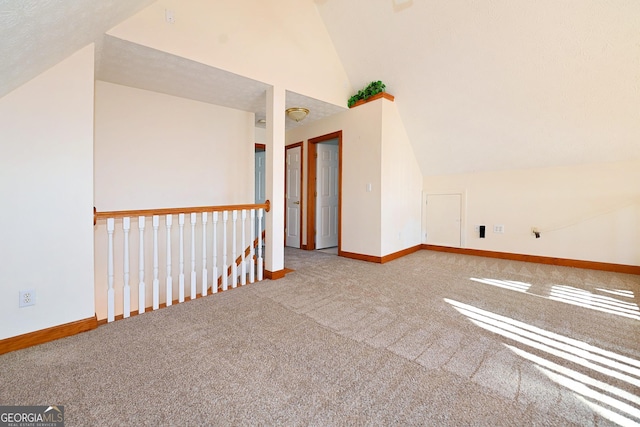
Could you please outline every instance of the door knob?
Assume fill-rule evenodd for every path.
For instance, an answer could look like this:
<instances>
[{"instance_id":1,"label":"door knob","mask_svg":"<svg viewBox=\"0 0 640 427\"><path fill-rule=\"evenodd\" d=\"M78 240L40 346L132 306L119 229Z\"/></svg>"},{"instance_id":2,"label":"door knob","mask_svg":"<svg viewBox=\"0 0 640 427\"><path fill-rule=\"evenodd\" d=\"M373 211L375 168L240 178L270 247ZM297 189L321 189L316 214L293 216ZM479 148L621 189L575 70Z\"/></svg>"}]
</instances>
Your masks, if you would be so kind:
<instances>
[{"instance_id":1,"label":"door knob","mask_svg":"<svg viewBox=\"0 0 640 427\"><path fill-rule=\"evenodd\" d=\"M300 201L296 201L292 203L295 204L299 205L300 203Z\"/></svg>"}]
</instances>

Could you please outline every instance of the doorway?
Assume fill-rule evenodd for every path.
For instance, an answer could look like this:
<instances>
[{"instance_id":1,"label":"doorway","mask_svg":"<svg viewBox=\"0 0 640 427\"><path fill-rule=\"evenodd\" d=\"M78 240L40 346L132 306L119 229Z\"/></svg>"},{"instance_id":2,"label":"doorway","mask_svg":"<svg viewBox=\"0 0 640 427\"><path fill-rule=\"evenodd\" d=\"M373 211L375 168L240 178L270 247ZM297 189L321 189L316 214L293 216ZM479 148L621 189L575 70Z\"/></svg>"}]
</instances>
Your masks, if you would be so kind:
<instances>
[{"instance_id":1,"label":"doorway","mask_svg":"<svg viewBox=\"0 0 640 427\"><path fill-rule=\"evenodd\" d=\"M303 143L299 142L285 147L285 246L299 248L301 247L302 215L301 200L302 202L302 157Z\"/></svg>"},{"instance_id":2,"label":"doorway","mask_svg":"<svg viewBox=\"0 0 640 427\"><path fill-rule=\"evenodd\" d=\"M342 177L342 130L333 133L310 139L309 144L308 166L307 211L307 249L311 250L335 247L340 255L341 247L341 199Z\"/></svg>"}]
</instances>

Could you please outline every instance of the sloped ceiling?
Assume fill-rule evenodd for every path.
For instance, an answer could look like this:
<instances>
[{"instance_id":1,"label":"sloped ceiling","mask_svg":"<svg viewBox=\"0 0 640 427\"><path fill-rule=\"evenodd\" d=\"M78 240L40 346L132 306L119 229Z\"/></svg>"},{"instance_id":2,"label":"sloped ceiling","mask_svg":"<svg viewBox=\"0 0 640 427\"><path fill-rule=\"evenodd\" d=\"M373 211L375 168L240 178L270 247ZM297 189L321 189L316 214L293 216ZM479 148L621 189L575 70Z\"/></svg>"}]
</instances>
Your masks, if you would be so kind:
<instances>
[{"instance_id":1,"label":"sloped ceiling","mask_svg":"<svg viewBox=\"0 0 640 427\"><path fill-rule=\"evenodd\" d=\"M0 0L0 98L93 41L99 44L107 30L153 2L153 0Z\"/></svg>"},{"instance_id":2,"label":"sloped ceiling","mask_svg":"<svg viewBox=\"0 0 640 427\"><path fill-rule=\"evenodd\" d=\"M113 83L149 90L255 113L257 121L266 117L266 93L267 84L174 55L106 35L107 31L153 2L155 0L0 0L0 98L91 42L96 43L96 78ZM290 129L317 120L344 110L346 106L338 106L292 92L286 91L286 107L306 106L311 112L304 122L299 123L286 118L286 128Z\"/></svg>"},{"instance_id":3,"label":"sloped ceiling","mask_svg":"<svg viewBox=\"0 0 640 427\"><path fill-rule=\"evenodd\" d=\"M359 88L374 80L382 80L394 96L424 176L520 168L544 167L640 158L640 2L632 0L529 1L408 0L313 0L334 44L353 87ZM264 84L180 57L105 35L111 28L153 2L149 0L0 0L0 98L92 41L97 44L97 78L113 82L254 112L257 119L264 117ZM287 120L289 128L327 117L345 108L287 91L287 106L308 106L312 115L300 124Z\"/></svg>"},{"instance_id":4,"label":"sloped ceiling","mask_svg":"<svg viewBox=\"0 0 640 427\"><path fill-rule=\"evenodd\" d=\"M255 113L257 121L266 117L266 89L270 86L264 83L178 56L110 36L105 34L102 49L96 70L96 79L166 94ZM310 110L309 117L299 123L287 118L285 125L289 129L329 116L346 108L340 107L292 92L286 91L285 107L304 106ZM264 124L257 123L256 127L265 127Z\"/></svg>"},{"instance_id":5,"label":"sloped ceiling","mask_svg":"<svg viewBox=\"0 0 640 427\"><path fill-rule=\"evenodd\" d=\"M463 0L314 0L353 86L359 89L374 80L382 80L394 97L424 175L434 175L508 169L544 167L640 158L640 2L621 0L606 1L594 0L567 1L545 0L471 1Z\"/></svg>"}]
</instances>

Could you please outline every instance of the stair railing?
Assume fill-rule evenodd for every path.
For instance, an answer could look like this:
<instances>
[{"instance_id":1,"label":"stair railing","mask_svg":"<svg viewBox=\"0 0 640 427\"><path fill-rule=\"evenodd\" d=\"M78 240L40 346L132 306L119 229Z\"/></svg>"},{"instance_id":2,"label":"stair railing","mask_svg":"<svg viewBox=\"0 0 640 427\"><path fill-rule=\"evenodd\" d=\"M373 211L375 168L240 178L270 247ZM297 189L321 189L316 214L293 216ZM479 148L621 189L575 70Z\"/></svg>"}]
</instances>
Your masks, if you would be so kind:
<instances>
[{"instance_id":1,"label":"stair railing","mask_svg":"<svg viewBox=\"0 0 640 427\"><path fill-rule=\"evenodd\" d=\"M260 204L255 204L113 211L98 212L94 207L96 314L99 320L108 322L168 306L251 283L263 280L263 269L264 213L270 210L270 201ZM131 290L131 272L137 270L137 292ZM152 271L151 282L146 277ZM138 233L131 229L137 225ZM130 256L132 252L139 256Z\"/></svg>"}]
</instances>

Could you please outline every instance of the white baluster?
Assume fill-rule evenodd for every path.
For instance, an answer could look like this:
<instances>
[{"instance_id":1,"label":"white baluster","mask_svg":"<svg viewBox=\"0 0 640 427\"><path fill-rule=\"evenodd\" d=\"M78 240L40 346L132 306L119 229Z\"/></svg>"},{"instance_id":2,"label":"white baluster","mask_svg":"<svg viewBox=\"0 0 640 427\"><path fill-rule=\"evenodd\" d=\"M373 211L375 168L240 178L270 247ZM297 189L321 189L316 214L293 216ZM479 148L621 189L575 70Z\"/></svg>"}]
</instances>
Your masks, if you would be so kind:
<instances>
[{"instance_id":1,"label":"white baluster","mask_svg":"<svg viewBox=\"0 0 640 427\"><path fill-rule=\"evenodd\" d=\"M246 221L247 215L246 210L242 209L242 221L241 219L242 230L241 237L242 235L241 246L241 278L240 282L242 286L246 285L246 273L247 275L246 266L246 255L245 245L246 241L245 237Z\"/></svg>"},{"instance_id":2,"label":"white baluster","mask_svg":"<svg viewBox=\"0 0 640 427\"><path fill-rule=\"evenodd\" d=\"M146 299L145 290L146 286L144 282L144 240L145 218L144 216L140 216L139 218L139 274L138 297L138 313L141 314L145 312Z\"/></svg>"},{"instance_id":3,"label":"white baluster","mask_svg":"<svg viewBox=\"0 0 640 427\"><path fill-rule=\"evenodd\" d=\"M129 281L130 277L129 243L130 218L128 217L123 218L124 246L123 269L124 280L123 293L123 318L127 318L130 317L131 308L130 297L131 299L131 294Z\"/></svg>"},{"instance_id":4,"label":"white baluster","mask_svg":"<svg viewBox=\"0 0 640 427\"><path fill-rule=\"evenodd\" d=\"M255 254L254 246L255 236L255 229L256 225L255 220L255 209L250 209L250 234L251 238L250 243L250 247L249 262L250 260L249 269L249 282L254 284L255 280L255 262L254 258Z\"/></svg>"},{"instance_id":5,"label":"white baluster","mask_svg":"<svg viewBox=\"0 0 640 427\"><path fill-rule=\"evenodd\" d=\"M257 265L258 273L257 271L258 281L263 281L263 270L262 247L262 226L263 208L258 209L258 252Z\"/></svg>"},{"instance_id":6,"label":"white baluster","mask_svg":"<svg viewBox=\"0 0 640 427\"><path fill-rule=\"evenodd\" d=\"M197 219L197 214L192 212L190 217L191 223L191 264L190 287L190 299L193 300L196 298L196 269L195 246L195 227Z\"/></svg>"},{"instance_id":7,"label":"white baluster","mask_svg":"<svg viewBox=\"0 0 640 427\"><path fill-rule=\"evenodd\" d=\"M222 290L225 291L228 289L228 275L227 252L227 229L228 211L223 211L223 260L222 283Z\"/></svg>"},{"instance_id":8,"label":"white baluster","mask_svg":"<svg viewBox=\"0 0 640 427\"><path fill-rule=\"evenodd\" d=\"M237 288L237 261L236 263L237 257L237 242L236 244L237 238L236 236L237 232L237 225L238 211L234 210L232 213L232 265L231 263L232 269L231 277L232 279L232 288Z\"/></svg>"},{"instance_id":9,"label":"white baluster","mask_svg":"<svg viewBox=\"0 0 640 427\"><path fill-rule=\"evenodd\" d=\"M172 216L171 214L167 214L166 217L166 281L166 306L172 306L172 295L173 291L172 280L172 271L171 248L171 238Z\"/></svg>"},{"instance_id":10,"label":"white baluster","mask_svg":"<svg viewBox=\"0 0 640 427\"><path fill-rule=\"evenodd\" d=\"M212 289L212 293L218 293L218 278L217 255L217 230L218 218L219 216L217 211L214 211L213 214L213 247L212 245L213 258Z\"/></svg>"},{"instance_id":11,"label":"white baluster","mask_svg":"<svg viewBox=\"0 0 640 427\"><path fill-rule=\"evenodd\" d=\"M180 212L179 217L179 301L180 303L184 302L185 296L184 288L185 284L184 265L184 234L185 214Z\"/></svg>"},{"instance_id":12,"label":"white baluster","mask_svg":"<svg viewBox=\"0 0 640 427\"><path fill-rule=\"evenodd\" d=\"M110 322L114 321L115 315L115 300L113 284L114 284L114 278L113 241L114 225L115 223L114 218L108 218L107 221L108 245L108 263L107 267L108 279L107 301L108 305L107 312L107 321Z\"/></svg>"},{"instance_id":13,"label":"white baluster","mask_svg":"<svg viewBox=\"0 0 640 427\"><path fill-rule=\"evenodd\" d=\"M207 248L206 227L208 219L208 212L202 212L202 256L203 260L202 275L202 296L206 296L207 294L208 277L207 264Z\"/></svg>"},{"instance_id":14,"label":"white baluster","mask_svg":"<svg viewBox=\"0 0 640 427\"><path fill-rule=\"evenodd\" d=\"M158 238L159 220L159 216L154 215L152 220L153 230L153 281L152 285L153 301L153 310L157 310L159 307L159 281L158 276L159 272L158 257Z\"/></svg>"}]
</instances>

